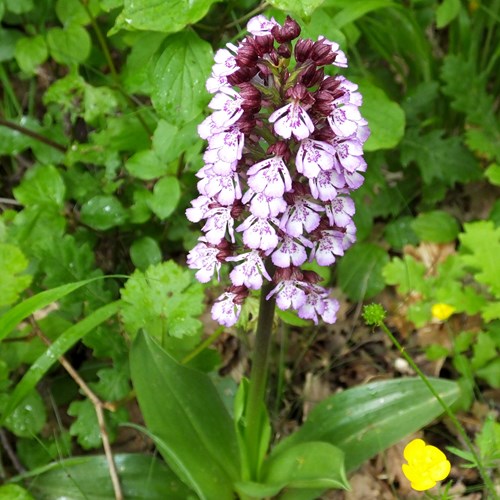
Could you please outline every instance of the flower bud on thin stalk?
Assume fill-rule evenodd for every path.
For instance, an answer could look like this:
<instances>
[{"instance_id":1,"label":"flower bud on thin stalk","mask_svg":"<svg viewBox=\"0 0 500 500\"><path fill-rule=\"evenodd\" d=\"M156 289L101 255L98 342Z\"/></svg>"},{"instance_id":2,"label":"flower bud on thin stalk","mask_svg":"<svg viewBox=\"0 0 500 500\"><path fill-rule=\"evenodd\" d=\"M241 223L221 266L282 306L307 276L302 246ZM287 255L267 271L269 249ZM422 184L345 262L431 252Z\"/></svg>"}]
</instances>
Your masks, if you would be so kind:
<instances>
[{"instance_id":1,"label":"flower bud on thin stalk","mask_svg":"<svg viewBox=\"0 0 500 500\"><path fill-rule=\"evenodd\" d=\"M260 15L249 21L247 28L250 33L238 46L231 44L217 52L207 88L214 96L208 106L214 111L198 127L199 135L209 143L204 155L205 164L197 174L199 195L185 213L191 222L204 221L203 235L188 256L188 267L197 270L196 277L200 282L208 282L223 264L231 264L230 280L232 284L217 300L212 309L212 317L224 326L232 326L237 322L242 304L251 290L260 290L266 280L275 286L266 298L274 297L280 310L295 309L301 318L312 319L317 325L319 316L327 323L335 322L339 304L318 282L318 275L301 269L302 265L315 259L320 266L331 266L355 241L356 229L352 219L355 208L349 193L361 186L366 165L363 156L363 144L369 136L367 124L358 111L363 100L355 84L340 76L325 76L324 66L347 67L347 59L337 44L321 37L317 41L300 39L300 26L288 16L283 26Z\"/></svg>"}]
</instances>

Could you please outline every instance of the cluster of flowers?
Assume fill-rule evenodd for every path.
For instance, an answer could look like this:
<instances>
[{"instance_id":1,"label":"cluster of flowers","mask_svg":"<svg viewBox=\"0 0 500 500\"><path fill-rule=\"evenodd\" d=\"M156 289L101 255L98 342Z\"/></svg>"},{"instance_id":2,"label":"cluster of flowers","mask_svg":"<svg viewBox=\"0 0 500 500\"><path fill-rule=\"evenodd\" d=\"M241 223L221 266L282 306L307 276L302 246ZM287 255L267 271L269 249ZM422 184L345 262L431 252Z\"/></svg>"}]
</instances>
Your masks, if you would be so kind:
<instances>
[{"instance_id":1,"label":"cluster of flowers","mask_svg":"<svg viewBox=\"0 0 500 500\"><path fill-rule=\"evenodd\" d=\"M362 174L366 169L362 147L369 134L367 123L357 110L363 101L356 85L341 76L326 76L324 66L347 67L347 59L337 44L321 37L316 41L298 38L301 27L288 16L282 27L273 19L257 16L249 21L247 28L250 33L238 46L229 44L215 54L215 63L206 85L209 92L215 94L209 105L214 112L199 125L198 132L209 143L204 155L205 166L197 173L199 195L185 213L191 222L205 221L202 230L204 234L188 256L188 267L197 270L196 277L200 282L208 282L224 263L237 263L230 273L231 286L218 298L212 309L212 318L229 327L236 323L243 303L250 290L260 289L265 279L275 285L266 298L274 297L279 309L295 309L300 317L318 322L318 315L327 323L335 322L339 305L319 283L320 279L316 273L299 269L302 264L315 259L320 266L330 266L355 240L356 229L352 220L355 208L349 193L364 183Z\"/></svg>"}]
</instances>

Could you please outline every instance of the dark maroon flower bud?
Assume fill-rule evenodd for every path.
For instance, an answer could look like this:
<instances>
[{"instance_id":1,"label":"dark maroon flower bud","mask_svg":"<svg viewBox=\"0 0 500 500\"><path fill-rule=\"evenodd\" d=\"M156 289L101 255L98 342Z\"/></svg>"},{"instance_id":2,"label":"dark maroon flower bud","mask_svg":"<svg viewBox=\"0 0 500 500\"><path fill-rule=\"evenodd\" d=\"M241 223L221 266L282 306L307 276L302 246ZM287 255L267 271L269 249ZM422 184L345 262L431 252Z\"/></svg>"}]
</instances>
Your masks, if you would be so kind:
<instances>
[{"instance_id":1,"label":"dark maroon flower bud","mask_svg":"<svg viewBox=\"0 0 500 500\"><path fill-rule=\"evenodd\" d=\"M324 69L322 68L318 68L315 73L313 77L307 86L310 87L315 86L319 84L323 81L324 77Z\"/></svg>"},{"instance_id":2,"label":"dark maroon flower bud","mask_svg":"<svg viewBox=\"0 0 500 500\"><path fill-rule=\"evenodd\" d=\"M228 292L236 294L235 295L234 299L233 297L233 302L236 304L241 305L249 295L249 291L247 287L243 286L244 285L238 286L233 285L228 288Z\"/></svg>"},{"instance_id":3,"label":"dark maroon flower bud","mask_svg":"<svg viewBox=\"0 0 500 500\"><path fill-rule=\"evenodd\" d=\"M257 51L255 47L248 43L240 46L237 53L235 59L239 67L243 67L250 66L248 67L255 66L258 59L258 55Z\"/></svg>"},{"instance_id":4,"label":"dark maroon flower bud","mask_svg":"<svg viewBox=\"0 0 500 500\"><path fill-rule=\"evenodd\" d=\"M300 75L298 79L298 81L304 85L305 87L309 87L310 85L310 81L313 79L316 72L316 68L315 65L308 65Z\"/></svg>"},{"instance_id":5,"label":"dark maroon flower bud","mask_svg":"<svg viewBox=\"0 0 500 500\"><path fill-rule=\"evenodd\" d=\"M331 46L322 40L315 42L311 52L311 58L319 65L325 65L330 64L335 61L336 53L332 51Z\"/></svg>"},{"instance_id":6,"label":"dark maroon flower bud","mask_svg":"<svg viewBox=\"0 0 500 500\"><path fill-rule=\"evenodd\" d=\"M308 92L307 93L307 89L302 83L298 83L295 85L286 92L287 97L295 99L300 101L305 98Z\"/></svg>"},{"instance_id":7,"label":"dark maroon flower bud","mask_svg":"<svg viewBox=\"0 0 500 500\"><path fill-rule=\"evenodd\" d=\"M239 68L236 72L231 74L227 76L227 80L230 85L237 86L241 83L250 81L258 72L259 68L255 66L253 67L243 67Z\"/></svg>"},{"instance_id":8,"label":"dark maroon flower bud","mask_svg":"<svg viewBox=\"0 0 500 500\"><path fill-rule=\"evenodd\" d=\"M304 270L306 271L303 271L303 280L311 284L315 284L319 283L322 279L316 272L312 271Z\"/></svg>"},{"instance_id":9,"label":"dark maroon flower bud","mask_svg":"<svg viewBox=\"0 0 500 500\"><path fill-rule=\"evenodd\" d=\"M335 77L329 76L328 76L321 82L320 89L320 90L324 90L332 93L333 92L337 90L341 82L341 80Z\"/></svg>"},{"instance_id":10,"label":"dark maroon flower bud","mask_svg":"<svg viewBox=\"0 0 500 500\"><path fill-rule=\"evenodd\" d=\"M273 50L274 46L274 39L272 35L266 35L262 36L256 36L254 39L255 47L259 57L269 53Z\"/></svg>"},{"instance_id":11,"label":"dark maroon flower bud","mask_svg":"<svg viewBox=\"0 0 500 500\"><path fill-rule=\"evenodd\" d=\"M300 35L301 29L297 22L288 16L287 17L284 24L282 27L277 25L272 28L271 32L274 37L278 43L286 43L292 41Z\"/></svg>"},{"instance_id":12,"label":"dark maroon flower bud","mask_svg":"<svg viewBox=\"0 0 500 500\"><path fill-rule=\"evenodd\" d=\"M248 83L242 83L239 85L240 89L240 94L243 99L241 106L244 111L248 111L254 113L259 112L261 105L261 95L260 91L255 88L252 84Z\"/></svg>"},{"instance_id":13,"label":"dark maroon flower bud","mask_svg":"<svg viewBox=\"0 0 500 500\"><path fill-rule=\"evenodd\" d=\"M287 44L284 43L280 45L277 50L278 54L282 57L288 59L291 57L291 47Z\"/></svg>"},{"instance_id":14,"label":"dark maroon flower bud","mask_svg":"<svg viewBox=\"0 0 500 500\"><path fill-rule=\"evenodd\" d=\"M235 200L231 208L231 217L234 219L238 219L239 217L243 212L245 208L240 200Z\"/></svg>"},{"instance_id":15,"label":"dark maroon flower bud","mask_svg":"<svg viewBox=\"0 0 500 500\"><path fill-rule=\"evenodd\" d=\"M314 43L311 39L301 39L297 41L294 49L295 59L299 62L305 62L310 56Z\"/></svg>"},{"instance_id":16,"label":"dark maroon flower bud","mask_svg":"<svg viewBox=\"0 0 500 500\"><path fill-rule=\"evenodd\" d=\"M269 53L269 58L273 65L278 66L280 61L278 53L275 51L273 51Z\"/></svg>"},{"instance_id":17,"label":"dark maroon flower bud","mask_svg":"<svg viewBox=\"0 0 500 500\"><path fill-rule=\"evenodd\" d=\"M275 143L271 145L270 145L267 151L267 154L274 154L274 155L283 157L283 158L285 162L289 161L290 157L291 157L291 153L290 149L288 145L285 141L279 141Z\"/></svg>"},{"instance_id":18,"label":"dark maroon flower bud","mask_svg":"<svg viewBox=\"0 0 500 500\"><path fill-rule=\"evenodd\" d=\"M256 125L256 120L252 112L245 112L238 120L236 123L241 132L248 135L252 132Z\"/></svg>"}]
</instances>

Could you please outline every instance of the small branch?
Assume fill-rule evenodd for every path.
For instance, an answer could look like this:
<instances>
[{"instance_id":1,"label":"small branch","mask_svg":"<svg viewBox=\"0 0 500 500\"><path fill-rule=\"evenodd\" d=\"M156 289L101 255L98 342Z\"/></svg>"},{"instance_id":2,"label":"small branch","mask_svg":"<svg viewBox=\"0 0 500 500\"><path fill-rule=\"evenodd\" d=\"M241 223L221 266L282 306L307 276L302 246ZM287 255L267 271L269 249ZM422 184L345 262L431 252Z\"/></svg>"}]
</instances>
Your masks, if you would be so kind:
<instances>
[{"instance_id":1,"label":"small branch","mask_svg":"<svg viewBox=\"0 0 500 500\"><path fill-rule=\"evenodd\" d=\"M111 411L117 410L114 405L108 402L104 402L99 399L65 357L61 356L58 360L85 395L91 402L94 406L96 413L101 437L105 454L108 464L109 471L115 495L115 500L122 500L124 499L115 462L106 428L106 424L104 414L104 409ZM39 329L32 318L32 323L36 332L39 337L50 348L51 342Z\"/></svg>"},{"instance_id":2,"label":"small branch","mask_svg":"<svg viewBox=\"0 0 500 500\"><path fill-rule=\"evenodd\" d=\"M27 471L20 462L14 451L11 446L7 438L5 431L2 429L0 429L0 441L3 447L13 466L17 472L21 474Z\"/></svg>"},{"instance_id":3,"label":"small branch","mask_svg":"<svg viewBox=\"0 0 500 500\"><path fill-rule=\"evenodd\" d=\"M17 124L8 120L0 118L0 126L4 126L10 128L19 132L34 139L47 145L61 152L66 153L66 147L38 133Z\"/></svg>"},{"instance_id":4,"label":"small branch","mask_svg":"<svg viewBox=\"0 0 500 500\"><path fill-rule=\"evenodd\" d=\"M245 15L234 21L225 25L224 29L236 26L240 24L242 22L247 20L265 10L269 4L265 1L264 1L256 7L256 8L249 12Z\"/></svg>"},{"instance_id":5,"label":"small branch","mask_svg":"<svg viewBox=\"0 0 500 500\"><path fill-rule=\"evenodd\" d=\"M7 198L1 198L0 196L0 204L4 204L17 206L21 206L23 205L16 200Z\"/></svg>"}]
</instances>

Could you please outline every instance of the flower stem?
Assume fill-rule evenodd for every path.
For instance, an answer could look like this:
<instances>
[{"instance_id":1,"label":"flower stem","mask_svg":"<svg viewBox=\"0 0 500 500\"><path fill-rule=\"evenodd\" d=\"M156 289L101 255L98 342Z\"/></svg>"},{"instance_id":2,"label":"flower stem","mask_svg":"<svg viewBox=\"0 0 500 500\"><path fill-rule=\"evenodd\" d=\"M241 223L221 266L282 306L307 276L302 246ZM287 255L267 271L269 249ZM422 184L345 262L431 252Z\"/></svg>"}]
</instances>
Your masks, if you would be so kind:
<instances>
[{"instance_id":1,"label":"flower stem","mask_svg":"<svg viewBox=\"0 0 500 500\"><path fill-rule=\"evenodd\" d=\"M272 336L272 329L275 306L275 302L274 297L266 301L266 297L273 287L273 283L268 283L262 287L260 299L259 315L255 341L246 410L246 420L247 424L246 441L251 475L251 479L257 480L260 466L260 455L262 430L262 412L265 402L265 396L269 355Z\"/></svg>"},{"instance_id":2,"label":"flower stem","mask_svg":"<svg viewBox=\"0 0 500 500\"><path fill-rule=\"evenodd\" d=\"M389 329L384 322L379 322L380 326L388 336L394 345L428 388L433 395L442 407L445 413L450 419L465 443L473 457L478 470L487 488L494 499L498 500L499 498L496 492L495 487L472 443L465 430L451 409L439 395L423 372L418 367L410 356L406 352L402 346Z\"/></svg>"}]
</instances>

